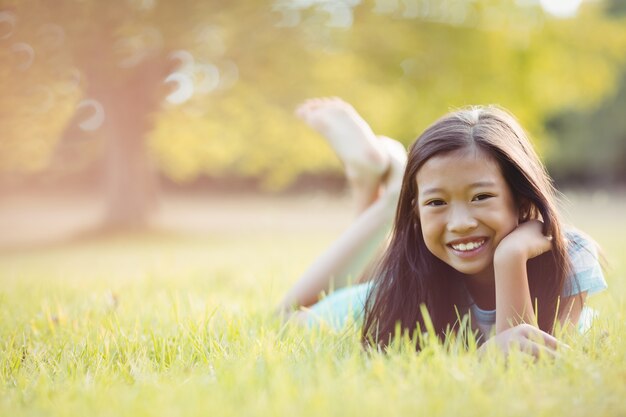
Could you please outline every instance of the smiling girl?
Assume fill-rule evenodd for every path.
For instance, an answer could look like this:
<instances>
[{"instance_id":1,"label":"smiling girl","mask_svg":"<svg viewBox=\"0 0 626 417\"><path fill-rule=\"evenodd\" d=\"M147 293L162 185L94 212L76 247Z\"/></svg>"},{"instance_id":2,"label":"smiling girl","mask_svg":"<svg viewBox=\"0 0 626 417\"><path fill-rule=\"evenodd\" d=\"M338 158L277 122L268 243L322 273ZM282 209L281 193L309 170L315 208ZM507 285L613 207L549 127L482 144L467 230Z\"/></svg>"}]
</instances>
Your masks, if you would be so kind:
<instances>
[{"instance_id":1,"label":"smiling girl","mask_svg":"<svg viewBox=\"0 0 626 417\"><path fill-rule=\"evenodd\" d=\"M349 316L362 322L362 341L385 347L391 340L398 325L411 336L418 326L426 328L421 306L425 305L438 336L458 327L458 318L468 314L485 345L494 344L506 352L513 343L534 354L554 351L559 343L552 335L556 325L583 327L589 320L589 310L584 306L586 297L606 288L594 243L579 232L564 227L556 207L556 194L551 181L522 128L512 115L496 107L475 107L450 113L428 127L409 149L408 158L402 145L391 139L377 136L349 104L335 98L308 100L296 112L305 122L325 136L344 164L359 214L349 228L311 265L281 303L282 311L289 311L296 307L309 307L295 312L296 319L310 323L322 321L341 327ZM331 287L340 288L319 302L319 295ZM363 283L346 287L348 279L362 276ZM375 268L364 275L367 265L376 259Z\"/></svg>"}]
</instances>

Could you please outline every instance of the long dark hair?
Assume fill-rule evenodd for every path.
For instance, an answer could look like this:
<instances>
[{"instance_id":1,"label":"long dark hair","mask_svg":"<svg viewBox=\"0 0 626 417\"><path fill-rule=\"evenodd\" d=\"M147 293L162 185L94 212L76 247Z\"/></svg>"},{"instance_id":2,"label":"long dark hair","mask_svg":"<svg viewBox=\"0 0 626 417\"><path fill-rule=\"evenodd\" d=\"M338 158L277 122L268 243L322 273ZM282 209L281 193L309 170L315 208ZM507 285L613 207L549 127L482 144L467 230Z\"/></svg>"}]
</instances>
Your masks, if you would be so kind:
<instances>
[{"instance_id":1,"label":"long dark hair","mask_svg":"<svg viewBox=\"0 0 626 417\"><path fill-rule=\"evenodd\" d=\"M559 296L570 267L562 226L556 206L556 191L551 180L522 127L511 114L495 106L469 108L453 112L438 120L423 132L410 148L390 243L375 271L375 280L366 302L362 338L364 345L375 344L383 348L391 341L399 324L401 331L412 337L418 325L422 332L427 328L420 305L425 306L434 328L440 338L458 326L458 318L469 312L470 302L464 283L464 275L437 258L426 248L419 219L413 206L418 194L416 176L422 165L432 157L468 147L477 147L498 162L502 174L516 199L520 214L520 223L532 219L541 219L544 225L544 234L552 236L552 250L530 260L527 267L530 293L536 309L539 328L552 333L557 314Z\"/></svg>"}]
</instances>

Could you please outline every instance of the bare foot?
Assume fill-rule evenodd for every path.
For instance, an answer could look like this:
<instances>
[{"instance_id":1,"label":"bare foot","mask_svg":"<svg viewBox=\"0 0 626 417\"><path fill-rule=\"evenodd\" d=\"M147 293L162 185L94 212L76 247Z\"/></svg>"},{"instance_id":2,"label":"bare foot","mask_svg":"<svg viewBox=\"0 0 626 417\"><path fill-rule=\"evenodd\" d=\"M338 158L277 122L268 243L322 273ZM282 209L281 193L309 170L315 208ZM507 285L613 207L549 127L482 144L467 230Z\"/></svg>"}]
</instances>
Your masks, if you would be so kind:
<instances>
[{"instance_id":1,"label":"bare foot","mask_svg":"<svg viewBox=\"0 0 626 417\"><path fill-rule=\"evenodd\" d=\"M347 178L351 185L358 211L362 210L369 206L378 196L382 178L390 164L390 158L381 140L378 139L370 127L351 105L338 98L320 98L307 100L297 108L296 115L306 123L325 137L344 165Z\"/></svg>"}]
</instances>

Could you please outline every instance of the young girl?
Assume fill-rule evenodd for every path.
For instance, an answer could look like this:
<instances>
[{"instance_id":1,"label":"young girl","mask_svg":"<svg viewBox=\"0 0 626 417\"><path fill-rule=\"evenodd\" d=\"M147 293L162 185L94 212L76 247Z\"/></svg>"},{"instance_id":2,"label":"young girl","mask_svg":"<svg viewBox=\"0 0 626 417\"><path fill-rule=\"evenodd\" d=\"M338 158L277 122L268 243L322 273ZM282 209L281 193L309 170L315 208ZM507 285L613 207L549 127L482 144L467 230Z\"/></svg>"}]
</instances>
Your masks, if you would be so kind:
<instances>
[{"instance_id":1,"label":"young girl","mask_svg":"<svg viewBox=\"0 0 626 417\"><path fill-rule=\"evenodd\" d=\"M298 116L328 139L344 165L359 213L352 225L310 267L286 296L281 305L284 312L297 307L311 307L294 313L297 319L311 323L322 320L339 327L350 317L362 322L363 343L388 344L395 333L397 324L411 336L418 325L426 329L420 306L425 306L439 337L458 326L458 318L468 314L482 338L506 351L514 343L536 355L542 351L553 352L559 343L551 334L557 322L561 326L588 326L589 312L584 306L586 297L606 288L594 243L579 232L565 229L556 207L556 194L550 179L523 130L512 115L496 107L474 107L450 113L428 127L410 148L407 157L403 145L391 139L377 136L349 104L335 98L309 100L297 109ZM320 292L344 287L350 279L360 277L382 246L385 252L361 284L340 289L318 302Z\"/></svg>"}]
</instances>

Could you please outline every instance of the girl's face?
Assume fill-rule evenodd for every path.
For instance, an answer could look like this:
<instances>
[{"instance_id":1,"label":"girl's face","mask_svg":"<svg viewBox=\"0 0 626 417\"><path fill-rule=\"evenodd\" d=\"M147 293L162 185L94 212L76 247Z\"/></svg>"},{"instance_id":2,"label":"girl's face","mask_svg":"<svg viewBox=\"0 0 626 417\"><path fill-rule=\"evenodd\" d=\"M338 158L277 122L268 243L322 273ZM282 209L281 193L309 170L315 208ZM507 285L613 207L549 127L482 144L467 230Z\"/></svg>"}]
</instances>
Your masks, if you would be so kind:
<instances>
[{"instance_id":1,"label":"girl's face","mask_svg":"<svg viewBox=\"0 0 626 417\"><path fill-rule=\"evenodd\" d=\"M511 191L502 174L498 163L486 153L476 148L467 148L432 157L423 164L416 176L418 192L415 204L418 210L424 242L433 255L460 272L478 278L493 279L493 261L495 250L502 239L518 226L519 211Z\"/></svg>"}]
</instances>

